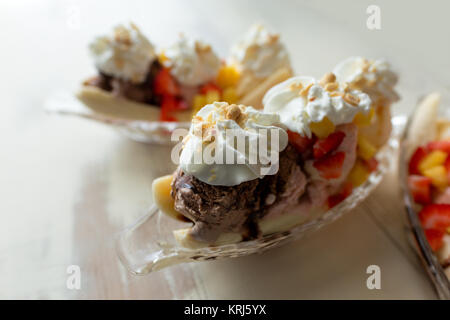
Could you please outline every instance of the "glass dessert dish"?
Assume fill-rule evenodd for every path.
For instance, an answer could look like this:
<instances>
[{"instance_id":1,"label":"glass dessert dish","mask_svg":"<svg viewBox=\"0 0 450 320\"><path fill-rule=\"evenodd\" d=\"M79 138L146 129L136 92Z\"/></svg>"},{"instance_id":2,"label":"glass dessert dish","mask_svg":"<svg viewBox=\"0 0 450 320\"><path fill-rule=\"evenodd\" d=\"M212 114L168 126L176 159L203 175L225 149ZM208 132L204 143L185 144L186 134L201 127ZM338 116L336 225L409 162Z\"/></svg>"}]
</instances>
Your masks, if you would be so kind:
<instances>
[{"instance_id":1,"label":"glass dessert dish","mask_svg":"<svg viewBox=\"0 0 450 320\"><path fill-rule=\"evenodd\" d=\"M363 201L378 184L392 161L401 124L401 118L390 119L390 104L400 99L393 89L398 79L386 62L355 57L340 63L333 73L327 73L320 81L310 77L293 77L271 88L263 98L264 110L223 102L205 105L193 118L189 132L180 145L181 152L176 173L155 179L152 188L155 206L141 219L118 236L117 249L120 258L130 271L137 274L144 274L176 263L241 256L261 252L299 238L335 220ZM205 150L214 156L205 160ZM229 130L236 134L229 139Z\"/></svg>"},{"instance_id":2,"label":"glass dessert dish","mask_svg":"<svg viewBox=\"0 0 450 320\"><path fill-rule=\"evenodd\" d=\"M433 93L420 100L415 110L409 119L400 145L399 172L409 227L411 244L420 258L438 294L441 299L450 299L450 266L446 265L450 259L448 242L450 229L445 229L450 226L450 207L447 194L448 189L447 168L448 142L449 136L447 131L450 125L449 90L442 90L442 93Z\"/></svg>"},{"instance_id":3,"label":"glass dessert dish","mask_svg":"<svg viewBox=\"0 0 450 320\"><path fill-rule=\"evenodd\" d=\"M236 102L261 108L263 95L272 86L287 79L292 75L292 71L288 54L278 34L272 33L260 25L254 25L243 38L232 47L230 57L225 60L220 59L209 44L182 36L171 46L157 50L135 24L118 25L110 33L94 39L88 47L98 74L85 80L75 94L62 92L52 96L44 103L47 111L60 114L79 116L111 125L132 139L143 142L156 143L170 143L170 133L177 128L189 128L191 118L203 105L217 101Z\"/></svg>"}]
</instances>

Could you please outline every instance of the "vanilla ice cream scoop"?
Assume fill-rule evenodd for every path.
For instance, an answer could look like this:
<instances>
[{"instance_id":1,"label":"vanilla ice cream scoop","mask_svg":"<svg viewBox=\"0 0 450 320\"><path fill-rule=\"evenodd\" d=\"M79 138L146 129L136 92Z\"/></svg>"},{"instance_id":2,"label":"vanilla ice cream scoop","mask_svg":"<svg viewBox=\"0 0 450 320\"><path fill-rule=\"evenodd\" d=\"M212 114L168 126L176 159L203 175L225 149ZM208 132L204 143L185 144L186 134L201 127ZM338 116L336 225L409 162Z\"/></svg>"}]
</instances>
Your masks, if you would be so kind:
<instances>
[{"instance_id":1,"label":"vanilla ice cream scoop","mask_svg":"<svg viewBox=\"0 0 450 320\"><path fill-rule=\"evenodd\" d=\"M291 78L277 85L269 90L264 97L263 101L264 107L264 112L271 112L280 115L281 122L290 130L310 137L312 135L310 127L311 124L320 122L326 118L336 126L341 124L350 123L357 113L367 114L370 112L371 104L371 100L367 94L357 90L351 90L345 85L341 86L335 82L336 78L332 73L328 73L322 80L318 81L311 77L306 77L300 76Z\"/></svg>"},{"instance_id":2,"label":"vanilla ice cream scoop","mask_svg":"<svg viewBox=\"0 0 450 320\"><path fill-rule=\"evenodd\" d=\"M89 46L90 52L98 69L105 74L135 83L140 83L144 81L147 75L150 65L156 58L154 47L150 42L140 31L136 25L130 22L129 26L121 25L114 27L112 33L104 36L97 37Z\"/></svg>"},{"instance_id":3,"label":"vanilla ice cream scoop","mask_svg":"<svg viewBox=\"0 0 450 320\"><path fill-rule=\"evenodd\" d=\"M339 83L348 83L351 88L360 90L368 94L374 103L378 103L378 102L390 104L399 100L399 94L393 89L398 80L398 76L391 68L390 64L386 61L382 59L376 60L369 60L362 57L350 57L341 62L334 68L333 72L336 76Z\"/></svg>"},{"instance_id":4,"label":"vanilla ice cream scoop","mask_svg":"<svg viewBox=\"0 0 450 320\"><path fill-rule=\"evenodd\" d=\"M279 38L279 34L271 33L263 25L255 24L250 29L238 43L232 47L231 54L230 63L236 65L242 73L249 72L258 78L263 78L269 76L276 71L282 68L286 68L290 69L290 63L289 56L285 47Z\"/></svg>"},{"instance_id":5,"label":"vanilla ice cream scoop","mask_svg":"<svg viewBox=\"0 0 450 320\"><path fill-rule=\"evenodd\" d=\"M186 174L191 175L204 182L211 185L232 186L268 175L275 174L278 170L278 154L285 149L288 143L287 133L281 126L279 116L275 114L268 114L250 107L246 107L242 105L230 105L224 102L216 102L205 106L193 117L190 130L184 141L184 146L180 158L180 167ZM265 148L267 152L263 152L261 148Z\"/></svg>"},{"instance_id":6,"label":"vanilla ice cream scoop","mask_svg":"<svg viewBox=\"0 0 450 320\"><path fill-rule=\"evenodd\" d=\"M220 67L220 60L210 46L200 41L196 41L189 39L182 35L177 42L165 50L164 54L167 58L166 65L171 68L172 75L182 84L186 86L194 86L203 84L209 82L215 78Z\"/></svg>"}]
</instances>

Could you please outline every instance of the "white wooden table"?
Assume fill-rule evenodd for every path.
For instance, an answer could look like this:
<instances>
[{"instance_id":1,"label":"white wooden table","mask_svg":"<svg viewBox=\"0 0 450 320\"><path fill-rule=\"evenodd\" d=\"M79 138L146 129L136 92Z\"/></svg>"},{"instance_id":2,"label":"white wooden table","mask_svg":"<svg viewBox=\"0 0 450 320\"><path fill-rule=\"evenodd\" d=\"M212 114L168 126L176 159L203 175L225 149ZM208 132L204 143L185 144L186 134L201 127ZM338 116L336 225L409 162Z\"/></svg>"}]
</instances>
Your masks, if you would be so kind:
<instances>
[{"instance_id":1,"label":"white wooden table","mask_svg":"<svg viewBox=\"0 0 450 320\"><path fill-rule=\"evenodd\" d=\"M449 21L446 16L450 5L442 1L429 1L418 4L405 1L322 1L318 2L286 1L126 1L3 1L0 5L0 86L1 90L0 123L0 209L2 220L0 227L0 298L54 298L73 299L270 298L279 299L350 298L405 298L432 299L436 296L420 264L407 243L404 228L404 214L394 171L388 175L378 189L360 207L332 225L321 230L310 237L264 254L229 260L181 265L143 277L129 276L117 260L111 243L115 233L136 219L151 202L151 180L173 169L166 162L171 148L131 142L105 126L84 120L46 115L42 107L44 99L55 90L73 90L82 79L95 72L85 48L92 37L107 30L117 22L133 20L148 34L154 43L165 45L171 42L180 30L211 42L223 56L232 42L253 22L265 22L280 32L290 51L296 73L319 77L348 55L386 56L401 73L399 90L404 99L396 107L396 113L408 113L420 95L436 86L450 85L450 44L448 40ZM366 9L369 4L378 4L381 10L381 30L368 30ZM381 290L368 290L366 268L373 263L381 267ZM69 290L66 285L68 265L78 265L81 269L81 290Z\"/></svg>"}]
</instances>

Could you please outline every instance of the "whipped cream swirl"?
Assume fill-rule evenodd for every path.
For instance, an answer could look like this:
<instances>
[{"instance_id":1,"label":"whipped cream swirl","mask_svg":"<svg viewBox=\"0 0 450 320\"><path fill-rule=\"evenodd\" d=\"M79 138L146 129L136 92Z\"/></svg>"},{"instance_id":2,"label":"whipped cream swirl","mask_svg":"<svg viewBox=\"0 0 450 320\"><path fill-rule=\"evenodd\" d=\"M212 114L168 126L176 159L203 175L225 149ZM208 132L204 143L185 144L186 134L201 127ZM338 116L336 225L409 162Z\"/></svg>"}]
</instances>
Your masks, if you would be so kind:
<instances>
[{"instance_id":1,"label":"whipped cream swirl","mask_svg":"<svg viewBox=\"0 0 450 320\"><path fill-rule=\"evenodd\" d=\"M164 51L164 55L167 57L166 66L170 67L172 75L182 84L188 86L194 86L206 83L214 79L216 76L220 67L220 60L211 47L211 46L199 41L195 41L184 36L180 36L178 41Z\"/></svg>"},{"instance_id":2,"label":"whipped cream swirl","mask_svg":"<svg viewBox=\"0 0 450 320\"><path fill-rule=\"evenodd\" d=\"M350 57L341 62L334 68L333 72L340 83L348 83L351 88L360 90L368 94L374 103L385 103L390 104L399 100L399 94L393 89L398 80L398 76L391 68L390 64L386 61L382 59L374 60L369 60L362 57Z\"/></svg>"},{"instance_id":3,"label":"whipped cream swirl","mask_svg":"<svg viewBox=\"0 0 450 320\"><path fill-rule=\"evenodd\" d=\"M280 115L281 122L290 130L306 136L311 137L312 135L310 128L311 123L320 122L326 117L336 126L341 124L350 123L357 113L369 114L371 106L371 100L368 95L360 91L344 88L335 82L335 78L328 83L320 82L311 77L298 76L289 79L271 88L263 98L264 112L272 112ZM330 77L335 77L331 73Z\"/></svg>"},{"instance_id":4,"label":"whipped cream swirl","mask_svg":"<svg viewBox=\"0 0 450 320\"><path fill-rule=\"evenodd\" d=\"M287 132L283 129L278 115L265 113L252 108L241 105L230 105L224 102L216 102L205 106L193 117L189 134L185 137L183 149L180 158L180 166L183 171L210 185L232 186L248 181L263 177L270 174L275 174L278 170L278 154L285 149L288 143ZM266 147L267 152L261 152L261 146ZM212 153L215 158L206 158Z\"/></svg>"},{"instance_id":5,"label":"whipped cream swirl","mask_svg":"<svg viewBox=\"0 0 450 320\"><path fill-rule=\"evenodd\" d=\"M279 38L279 34L271 33L262 25L257 24L252 26L242 39L237 44L232 47L231 54L230 63L235 64L243 73L248 72L259 78L263 78L269 76L275 71L283 67L290 68L290 63L289 56L285 47Z\"/></svg>"},{"instance_id":6,"label":"whipped cream swirl","mask_svg":"<svg viewBox=\"0 0 450 320\"><path fill-rule=\"evenodd\" d=\"M144 81L148 73L150 64L157 58L153 46L150 42L140 31L136 25L130 23L128 27L123 25L119 25L114 28L112 33L104 36L97 37L89 46L90 52L94 60L95 66L102 72L108 75L136 83L140 83Z\"/></svg>"}]
</instances>

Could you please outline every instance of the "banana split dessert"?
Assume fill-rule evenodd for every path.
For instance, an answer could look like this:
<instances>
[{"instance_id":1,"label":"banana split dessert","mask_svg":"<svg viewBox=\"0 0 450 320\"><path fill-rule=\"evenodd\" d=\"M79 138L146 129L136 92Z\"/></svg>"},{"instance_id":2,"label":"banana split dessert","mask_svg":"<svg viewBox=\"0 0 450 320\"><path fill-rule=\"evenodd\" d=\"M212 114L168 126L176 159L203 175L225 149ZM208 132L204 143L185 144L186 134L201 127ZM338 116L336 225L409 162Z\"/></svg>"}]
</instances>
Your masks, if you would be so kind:
<instances>
[{"instance_id":1,"label":"banana split dessert","mask_svg":"<svg viewBox=\"0 0 450 320\"><path fill-rule=\"evenodd\" d=\"M337 74L328 73L319 80L309 77L293 77L271 88L263 98L264 110L258 110L248 106L218 102L204 106L193 118L190 130L183 142L178 169L173 174L156 179L153 184L154 201L161 211L175 218L187 220L193 223L191 227L174 231L175 238L183 247L194 248L239 242L290 229L319 215L338 204L351 194L353 189L363 184L377 167L376 155L383 142L378 134L371 136L373 132L389 131L391 127L383 122L386 110L374 110L374 105L378 108L389 108L392 102L398 99L397 95L388 96L386 89L391 93L396 82L377 73L388 71L394 75L386 63L379 69L375 62L363 59L364 63L353 60L350 67ZM231 154L234 162L213 160L227 160L225 154ZM235 134L230 138L227 130L232 130ZM389 132L383 132L382 138L389 136ZM252 141L258 148L252 148Z\"/></svg>"},{"instance_id":2,"label":"banana split dessert","mask_svg":"<svg viewBox=\"0 0 450 320\"><path fill-rule=\"evenodd\" d=\"M86 80L77 94L77 98L84 104L100 113L113 114L120 118L153 121L187 121L204 105L218 101L233 103L244 101L257 107L262 107L261 98L267 90L274 85L289 78L292 74L288 54L278 35L270 32L264 27L260 25L252 27L247 35L233 47L230 59L222 60L209 44L181 35L173 45L157 50L135 24L117 25L109 34L98 37L90 44L89 50L99 74Z\"/></svg>"}]
</instances>

